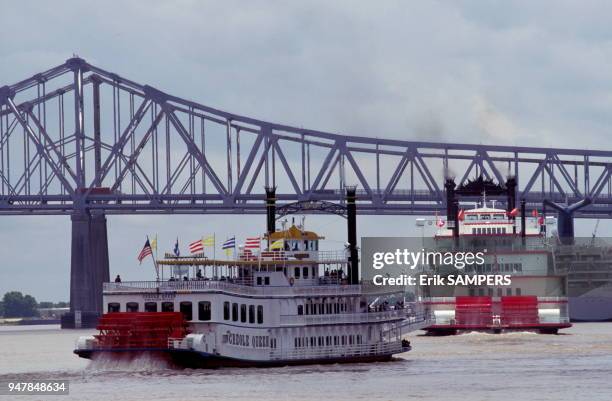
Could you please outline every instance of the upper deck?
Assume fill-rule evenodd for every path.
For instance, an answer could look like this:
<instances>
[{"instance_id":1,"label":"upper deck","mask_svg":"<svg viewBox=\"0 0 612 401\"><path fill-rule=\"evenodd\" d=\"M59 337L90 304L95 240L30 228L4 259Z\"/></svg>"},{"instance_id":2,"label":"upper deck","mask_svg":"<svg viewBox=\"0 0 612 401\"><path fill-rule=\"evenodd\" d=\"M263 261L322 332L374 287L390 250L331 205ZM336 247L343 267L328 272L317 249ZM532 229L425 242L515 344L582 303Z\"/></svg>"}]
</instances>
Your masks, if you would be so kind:
<instances>
[{"instance_id":1,"label":"upper deck","mask_svg":"<svg viewBox=\"0 0 612 401\"><path fill-rule=\"evenodd\" d=\"M258 286L243 282L231 282L227 280L185 280L183 281L135 281L115 283L104 283L103 290L105 295L132 294L180 294L216 292L242 296L252 296L269 298L280 297L351 296L401 293L401 290L366 284L352 285L336 284L332 283L306 286Z\"/></svg>"}]
</instances>

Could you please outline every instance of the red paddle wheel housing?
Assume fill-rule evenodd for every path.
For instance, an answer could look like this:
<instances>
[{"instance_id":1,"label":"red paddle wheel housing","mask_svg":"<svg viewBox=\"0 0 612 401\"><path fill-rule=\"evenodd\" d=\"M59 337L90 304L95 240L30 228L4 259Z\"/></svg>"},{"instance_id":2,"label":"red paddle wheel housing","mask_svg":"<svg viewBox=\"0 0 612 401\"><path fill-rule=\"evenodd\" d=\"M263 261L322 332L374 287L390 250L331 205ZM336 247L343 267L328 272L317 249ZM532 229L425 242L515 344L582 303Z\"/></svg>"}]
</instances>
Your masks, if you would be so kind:
<instances>
[{"instance_id":1,"label":"red paddle wheel housing","mask_svg":"<svg viewBox=\"0 0 612 401\"><path fill-rule=\"evenodd\" d=\"M468 327L482 327L490 324L492 316L492 298L487 296L457 296L455 300L455 317L456 325Z\"/></svg>"},{"instance_id":2,"label":"red paddle wheel housing","mask_svg":"<svg viewBox=\"0 0 612 401\"><path fill-rule=\"evenodd\" d=\"M182 313L178 312L118 312L104 314L100 319L97 328L100 332L96 337L98 348L117 349L130 349L167 348L169 337L181 338L188 334L187 325Z\"/></svg>"},{"instance_id":3,"label":"red paddle wheel housing","mask_svg":"<svg viewBox=\"0 0 612 401\"><path fill-rule=\"evenodd\" d=\"M539 324L538 307L538 300L536 296L505 296L501 298L501 322L503 325L522 326L531 326Z\"/></svg>"}]
</instances>

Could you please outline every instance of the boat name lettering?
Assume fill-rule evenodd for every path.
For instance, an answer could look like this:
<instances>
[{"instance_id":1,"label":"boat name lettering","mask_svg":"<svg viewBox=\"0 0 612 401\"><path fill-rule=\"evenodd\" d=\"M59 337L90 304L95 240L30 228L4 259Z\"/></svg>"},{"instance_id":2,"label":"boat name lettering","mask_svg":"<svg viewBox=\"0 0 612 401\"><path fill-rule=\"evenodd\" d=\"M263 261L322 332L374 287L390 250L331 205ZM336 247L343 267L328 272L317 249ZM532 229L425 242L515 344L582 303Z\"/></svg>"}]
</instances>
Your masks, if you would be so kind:
<instances>
[{"instance_id":1,"label":"boat name lettering","mask_svg":"<svg viewBox=\"0 0 612 401\"><path fill-rule=\"evenodd\" d=\"M230 345L244 347L261 348L265 348L269 347L269 336L264 335L260 336L256 335L252 336L248 334L234 333L227 331L223 336L222 342Z\"/></svg>"}]
</instances>

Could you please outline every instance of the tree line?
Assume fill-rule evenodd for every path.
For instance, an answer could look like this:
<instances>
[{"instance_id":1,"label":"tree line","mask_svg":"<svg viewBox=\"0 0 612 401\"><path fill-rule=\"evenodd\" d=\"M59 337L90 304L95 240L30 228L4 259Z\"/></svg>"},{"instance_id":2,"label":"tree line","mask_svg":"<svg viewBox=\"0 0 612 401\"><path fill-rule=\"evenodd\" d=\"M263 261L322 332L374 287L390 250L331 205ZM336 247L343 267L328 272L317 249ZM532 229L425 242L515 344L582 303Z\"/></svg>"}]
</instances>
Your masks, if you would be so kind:
<instances>
[{"instance_id":1,"label":"tree line","mask_svg":"<svg viewBox=\"0 0 612 401\"><path fill-rule=\"evenodd\" d=\"M59 308L67 307L70 305L66 302L60 302L56 303L50 302L42 302L38 303L34 297L27 294L25 295L18 291L10 291L5 293L0 303L0 316L5 318L26 317L35 317L39 316L39 309L50 308L54 307Z\"/></svg>"}]
</instances>

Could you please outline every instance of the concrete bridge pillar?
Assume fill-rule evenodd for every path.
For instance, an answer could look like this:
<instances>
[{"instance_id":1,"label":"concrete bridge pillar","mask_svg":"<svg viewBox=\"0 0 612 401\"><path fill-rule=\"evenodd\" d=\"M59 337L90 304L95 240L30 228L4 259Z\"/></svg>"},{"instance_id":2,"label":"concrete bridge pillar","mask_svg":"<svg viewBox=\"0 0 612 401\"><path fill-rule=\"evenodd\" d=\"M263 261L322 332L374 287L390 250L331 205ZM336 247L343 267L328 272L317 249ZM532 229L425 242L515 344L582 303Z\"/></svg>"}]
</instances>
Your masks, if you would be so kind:
<instances>
[{"instance_id":1,"label":"concrete bridge pillar","mask_svg":"<svg viewBox=\"0 0 612 401\"><path fill-rule=\"evenodd\" d=\"M80 211L71 215L72 225L71 260L70 305L70 312L62 318L62 328L85 327L95 327L99 316L103 313L102 296L102 284L109 281L109 265L106 215Z\"/></svg>"}]
</instances>

